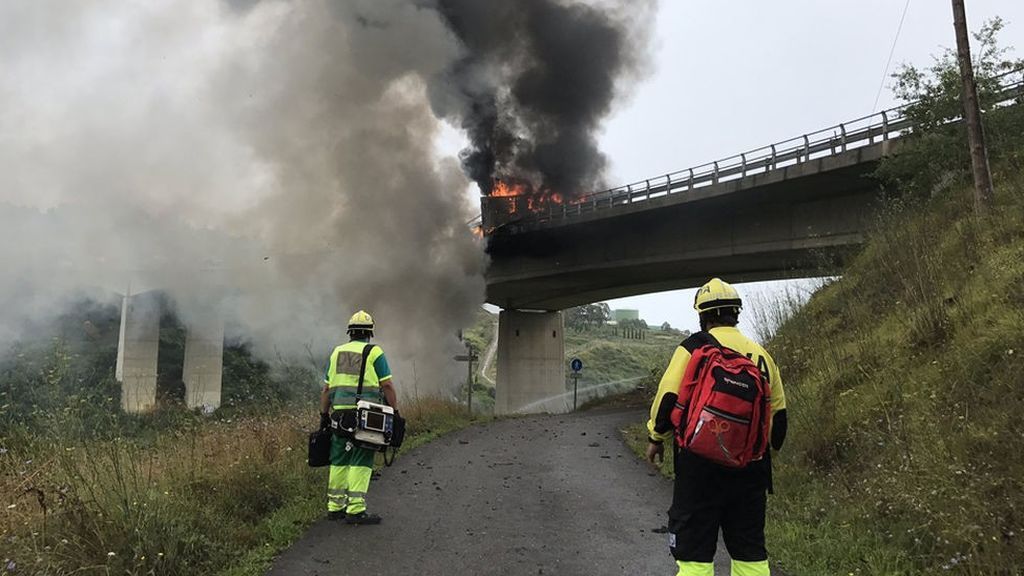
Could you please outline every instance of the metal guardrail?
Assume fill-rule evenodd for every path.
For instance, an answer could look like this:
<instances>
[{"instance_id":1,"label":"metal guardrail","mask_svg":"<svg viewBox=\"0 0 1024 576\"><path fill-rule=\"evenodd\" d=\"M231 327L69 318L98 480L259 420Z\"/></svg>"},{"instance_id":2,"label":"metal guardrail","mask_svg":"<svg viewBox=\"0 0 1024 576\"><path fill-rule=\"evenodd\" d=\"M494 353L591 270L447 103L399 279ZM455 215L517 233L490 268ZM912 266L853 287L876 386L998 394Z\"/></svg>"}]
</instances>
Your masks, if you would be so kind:
<instances>
[{"instance_id":1,"label":"metal guardrail","mask_svg":"<svg viewBox=\"0 0 1024 576\"><path fill-rule=\"evenodd\" d=\"M525 214L513 221L518 224L548 222L668 196L801 164L809 161L832 156L903 136L914 125L904 112L912 103L897 107L715 161L679 171L586 195L565 204L555 205L549 204L546 210ZM1024 96L1024 80L1006 84L996 96L994 103L999 104ZM478 227L483 220L479 217L469 224Z\"/></svg>"}]
</instances>

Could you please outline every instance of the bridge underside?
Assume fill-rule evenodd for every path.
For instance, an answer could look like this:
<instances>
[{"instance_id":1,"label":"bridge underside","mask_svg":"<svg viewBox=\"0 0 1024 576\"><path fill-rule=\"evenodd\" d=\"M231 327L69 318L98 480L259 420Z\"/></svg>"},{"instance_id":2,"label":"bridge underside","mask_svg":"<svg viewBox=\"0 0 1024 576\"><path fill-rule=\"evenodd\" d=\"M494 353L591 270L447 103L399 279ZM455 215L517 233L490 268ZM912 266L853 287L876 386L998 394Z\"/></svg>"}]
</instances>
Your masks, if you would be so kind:
<instances>
[{"instance_id":1,"label":"bridge underside","mask_svg":"<svg viewBox=\"0 0 1024 576\"><path fill-rule=\"evenodd\" d=\"M837 274L859 248L880 202L879 186L871 176L890 143L883 143L669 195L650 197L602 209L577 205L574 213L556 220L513 223L498 230L489 239L490 266L487 275L487 301L508 310L554 311L581 304L625 296L698 286L714 275L735 283L739 282ZM560 334L542 330L514 330L518 340L509 336L510 320L523 316L502 314L498 358L506 358L505 378L499 361L498 398L513 398L504 411L554 410L548 401L565 377L564 359L554 354L530 356L530 373L506 365L518 358L512 348L554 350L561 346ZM552 375L542 387L537 385L537 374Z\"/></svg>"},{"instance_id":2,"label":"bridge underside","mask_svg":"<svg viewBox=\"0 0 1024 576\"><path fill-rule=\"evenodd\" d=\"M870 176L880 154L863 148L845 162L834 157L799 167L801 174L767 174L717 185L687 193L688 197L646 202L632 210L614 210L614 217L590 217L562 225L491 236L489 247L492 260L487 276L487 301L507 309L555 310L606 299L697 286L715 275L732 282L742 282L836 274L860 245L879 201L879 187Z\"/></svg>"}]
</instances>

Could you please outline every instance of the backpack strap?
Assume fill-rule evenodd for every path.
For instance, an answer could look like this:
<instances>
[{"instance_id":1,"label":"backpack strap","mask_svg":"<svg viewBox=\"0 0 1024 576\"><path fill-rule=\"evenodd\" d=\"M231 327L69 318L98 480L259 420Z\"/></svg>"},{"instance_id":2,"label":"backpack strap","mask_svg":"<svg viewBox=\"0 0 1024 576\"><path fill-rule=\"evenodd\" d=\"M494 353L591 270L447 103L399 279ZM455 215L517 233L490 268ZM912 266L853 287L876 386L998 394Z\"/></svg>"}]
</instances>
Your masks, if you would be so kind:
<instances>
[{"instance_id":1,"label":"backpack strap","mask_svg":"<svg viewBox=\"0 0 1024 576\"><path fill-rule=\"evenodd\" d=\"M699 331L694 333L684 340L680 345L692 354L697 349L705 345L709 345L721 348L722 346L718 340L708 331Z\"/></svg>"},{"instance_id":2,"label":"backpack strap","mask_svg":"<svg viewBox=\"0 0 1024 576\"><path fill-rule=\"evenodd\" d=\"M692 405L691 398L683 392L692 392L687 386L698 377L707 358L704 357L698 360L694 357L696 351L705 346L710 346L722 349L720 342L708 331L703 330L692 334L679 345L684 347L691 355L686 368L676 401L677 406L683 410L682 422L684 427L689 418Z\"/></svg>"},{"instance_id":3,"label":"backpack strap","mask_svg":"<svg viewBox=\"0 0 1024 576\"><path fill-rule=\"evenodd\" d=\"M356 395L357 401L362 400L362 393L365 375L367 360L375 345L367 343L362 352L362 358Z\"/></svg>"}]
</instances>

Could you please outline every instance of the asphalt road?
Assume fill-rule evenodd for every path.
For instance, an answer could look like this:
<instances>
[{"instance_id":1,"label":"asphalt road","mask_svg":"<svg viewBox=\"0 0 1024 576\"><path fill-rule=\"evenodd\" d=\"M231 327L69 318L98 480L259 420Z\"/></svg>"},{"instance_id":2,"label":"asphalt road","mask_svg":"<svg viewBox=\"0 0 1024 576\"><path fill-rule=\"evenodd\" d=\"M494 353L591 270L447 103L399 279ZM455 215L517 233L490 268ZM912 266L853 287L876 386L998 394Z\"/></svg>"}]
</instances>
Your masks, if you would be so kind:
<instances>
[{"instance_id":1,"label":"asphalt road","mask_svg":"<svg viewBox=\"0 0 1024 576\"><path fill-rule=\"evenodd\" d=\"M351 526L322 520L273 564L270 576L356 575L361 576L412 574L420 576L451 575L675 575L675 565L667 547L667 535L652 532L665 524L672 484L636 458L622 441L618 430L645 417L637 410L593 411L569 415L524 417L480 425L455 433L403 455L370 484L368 507L385 518L378 526Z\"/></svg>"}]
</instances>

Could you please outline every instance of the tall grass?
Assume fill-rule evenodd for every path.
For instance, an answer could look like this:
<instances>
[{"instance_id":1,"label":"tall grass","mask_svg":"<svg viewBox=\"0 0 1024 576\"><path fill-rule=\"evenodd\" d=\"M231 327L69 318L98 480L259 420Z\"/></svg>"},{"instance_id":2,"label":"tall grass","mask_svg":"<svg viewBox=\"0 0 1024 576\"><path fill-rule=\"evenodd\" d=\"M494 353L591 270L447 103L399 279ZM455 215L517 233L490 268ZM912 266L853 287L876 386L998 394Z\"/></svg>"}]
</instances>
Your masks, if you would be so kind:
<instances>
[{"instance_id":1,"label":"tall grass","mask_svg":"<svg viewBox=\"0 0 1024 576\"><path fill-rule=\"evenodd\" d=\"M323 514L326 472L306 467L306 432L317 420L314 408L282 407L270 413L218 420L202 420L153 436L109 434L105 439L68 440L68 435L46 434L6 447L0 457L0 493L4 497L0 514L0 555L8 572L35 575L95 574L108 575L260 574L272 554L299 536L304 527ZM433 399L406 407L405 414L409 421L410 447L471 422L461 408Z\"/></svg>"},{"instance_id":2,"label":"tall grass","mask_svg":"<svg viewBox=\"0 0 1024 576\"><path fill-rule=\"evenodd\" d=\"M771 499L769 529L774 553L795 574L1016 574L1024 564L1024 545L1020 537L1024 523L1024 462L1016 456L1024 436L1024 359L1024 180L1018 172L998 181L996 215L983 221L972 216L967 194L953 194L912 205L894 207L881 221L865 250L841 279L825 286L779 330L770 344L785 381L791 424L790 441L776 462L777 495Z\"/></svg>"}]
</instances>

